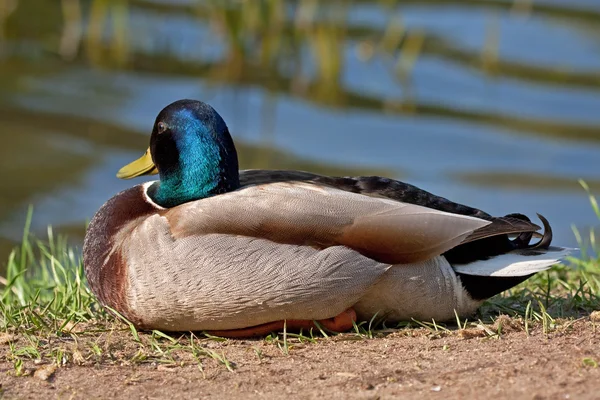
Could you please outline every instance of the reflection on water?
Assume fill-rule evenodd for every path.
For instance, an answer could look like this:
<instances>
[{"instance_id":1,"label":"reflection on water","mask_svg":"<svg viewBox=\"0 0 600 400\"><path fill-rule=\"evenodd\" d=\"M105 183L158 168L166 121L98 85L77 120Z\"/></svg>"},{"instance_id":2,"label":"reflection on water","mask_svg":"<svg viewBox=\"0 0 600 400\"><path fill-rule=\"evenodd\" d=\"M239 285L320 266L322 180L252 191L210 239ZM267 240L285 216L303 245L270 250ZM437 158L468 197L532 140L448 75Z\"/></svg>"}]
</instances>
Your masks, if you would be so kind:
<instances>
[{"instance_id":1,"label":"reflection on water","mask_svg":"<svg viewBox=\"0 0 600 400\"><path fill-rule=\"evenodd\" d=\"M426 1L354 0L243 1L71 0L44 2L33 0L0 0L0 108L1 134L0 259L6 254L8 244L18 240L28 204L35 204L34 226L41 231L48 223L67 231L78 243L85 223L108 197L132 184L115 179L114 171L147 148L149 130L157 112L169 102L185 97L207 100L223 115L235 137L243 168L294 168L334 174L384 174L411 182L442 195L501 215L516 211L545 214L555 226L555 236L562 244L575 245L570 223L583 228L596 224L585 194L576 181L584 177L594 189L600 188L600 4L595 0L430 0Z\"/></svg>"}]
</instances>

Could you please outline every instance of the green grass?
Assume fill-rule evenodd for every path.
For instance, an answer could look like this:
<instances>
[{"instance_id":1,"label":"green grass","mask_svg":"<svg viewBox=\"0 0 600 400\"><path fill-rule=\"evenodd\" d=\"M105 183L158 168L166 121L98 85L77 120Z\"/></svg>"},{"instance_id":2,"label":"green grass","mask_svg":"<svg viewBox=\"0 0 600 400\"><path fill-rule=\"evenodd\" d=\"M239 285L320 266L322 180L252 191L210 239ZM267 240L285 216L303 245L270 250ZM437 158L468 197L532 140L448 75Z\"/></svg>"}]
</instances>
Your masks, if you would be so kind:
<instances>
[{"instance_id":1,"label":"green grass","mask_svg":"<svg viewBox=\"0 0 600 400\"><path fill-rule=\"evenodd\" d=\"M32 237L29 232L31 217L29 212L21 245L11 253L8 260L5 278L0 277L0 358L12 364L14 375L27 375L32 373L31 365L43 363L59 366L75 365L150 364L167 368L193 364L204 374L205 367L209 362L232 372L237 365L225 355L229 340L202 334L168 334L158 331L138 332L134 326L123 318L108 312L100 306L86 284L80 252L68 245L65 237L56 237L49 227L47 240L41 241ZM324 330L320 325L310 331L274 333L263 339L247 344L249 351L255 353L259 362L264 358L264 346L275 346L284 357L298 348L325 340L368 340L394 333L402 335L415 335L424 334L433 337L456 335L463 337L499 338L509 330L519 330L527 334L540 333L546 335L567 330L577 321L588 319L592 312L600 309L600 267L594 231L584 235L575 231L583 250L581 258L571 259L569 266L558 266L545 273L540 273L518 286L487 301L473 318L447 323L414 320L387 327L376 315L372 320L355 324L353 332L338 335ZM595 198L590 194L591 205L600 220L600 212ZM592 365L592 361L586 361L584 365Z\"/></svg>"},{"instance_id":2,"label":"green grass","mask_svg":"<svg viewBox=\"0 0 600 400\"><path fill-rule=\"evenodd\" d=\"M207 341L219 342L225 339L210 337L198 337L193 334L174 336L158 331L138 332L133 325L121 317L112 315L102 308L86 285L82 261L78 252L68 246L65 238L55 236L49 227L47 241L35 240L29 233L31 217L30 211L24 232L22 244L11 253L8 260L5 278L0 278L2 286L0 308L0 344L8 345L0 348L0 356L13 363L16 376L31 373L24 366L27 361L55 364L61 366L71 363L82 364L150 363L172 365L195 363L202 371L205 360L213 360L232 372L236 365L227 359L225 355L204 345Z\"/></svg>"}]
</instances>

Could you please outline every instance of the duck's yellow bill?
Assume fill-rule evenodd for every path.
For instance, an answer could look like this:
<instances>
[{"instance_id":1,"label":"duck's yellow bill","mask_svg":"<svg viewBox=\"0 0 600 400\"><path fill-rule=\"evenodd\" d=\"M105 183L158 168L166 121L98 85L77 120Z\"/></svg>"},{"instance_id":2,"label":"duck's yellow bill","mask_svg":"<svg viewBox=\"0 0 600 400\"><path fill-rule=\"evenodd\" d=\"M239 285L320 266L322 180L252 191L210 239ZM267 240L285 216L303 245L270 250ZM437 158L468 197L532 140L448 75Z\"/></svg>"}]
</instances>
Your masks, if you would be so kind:
<instances>
[{"instance_id":1,"label":"duck's yellow bill","mask_svg":"<svg viewBox=\"0 0 600 400\"><path fill-rule=\"evenodd\" d=\"M117 178L124 179L129 179L140 176L145 175L151 175L158 174L158 170L152 160L150 153L150 149L148 149L143 156L136 160L121 168L117 173Z\"/></svg>"}]
</instances>

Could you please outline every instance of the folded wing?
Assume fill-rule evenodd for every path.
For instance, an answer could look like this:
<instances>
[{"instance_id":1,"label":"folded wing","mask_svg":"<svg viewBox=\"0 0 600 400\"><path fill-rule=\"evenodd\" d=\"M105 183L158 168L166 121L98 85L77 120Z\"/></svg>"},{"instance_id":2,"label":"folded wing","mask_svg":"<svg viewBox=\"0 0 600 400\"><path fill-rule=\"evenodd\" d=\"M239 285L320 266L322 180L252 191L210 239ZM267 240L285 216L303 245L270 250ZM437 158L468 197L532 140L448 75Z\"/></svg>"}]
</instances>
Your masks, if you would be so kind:
<instances>
[{"instance_id":1,"label":"folded wing","mask_svg":"<svg viewBox=\"0 0 600 400\"><path fill-rule=\"evenodd\" d=\"M175 238L212 233L239 235L268 239L279 243L309 245L319 249L342 244L378 261L388 263L407 263L425 260L441 254L463 242L467 237L477 230L491 224L490 221L378 197L372 197L333 188L298 182L279 182L245 187L240 190L180 206L164 212Z\"/></svg>"}]
</instances>

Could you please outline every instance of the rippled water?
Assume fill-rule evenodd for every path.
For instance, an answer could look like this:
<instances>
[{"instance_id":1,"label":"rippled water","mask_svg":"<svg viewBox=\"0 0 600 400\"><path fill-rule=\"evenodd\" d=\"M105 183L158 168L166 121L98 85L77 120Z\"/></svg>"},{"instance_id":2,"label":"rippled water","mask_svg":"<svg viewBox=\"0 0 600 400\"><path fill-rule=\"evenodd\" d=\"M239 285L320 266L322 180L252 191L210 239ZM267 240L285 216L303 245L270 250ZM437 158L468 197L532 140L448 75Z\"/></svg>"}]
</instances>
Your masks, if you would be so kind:
<instances>
[{"instance_id":1,"label":"rippled water","mask_svg":"<svg viewBox=\"0 0 600 400\"><path fill-rule=\"evenodd\" d=\"M115 179L116 169L144 152L156 113L167 104L182 97L208 101L224 116L238 144L242 168L294 168L334 174L382 174L405 180L446 197L499 214L542 212L553 224L557 243L575 246L571 223L584 230L598 223L577 180L583 177L595 190L600 189L600 3L595 0L563 1L442 0L432 1L230 1L64 1L2 0L0 4L0 99L1 140L0 256L20 237L28 205L34 204L34 229L43 232L49 223L80 241L85 222L110 196L134 183Z\"/></svg>"}]
</instances>

